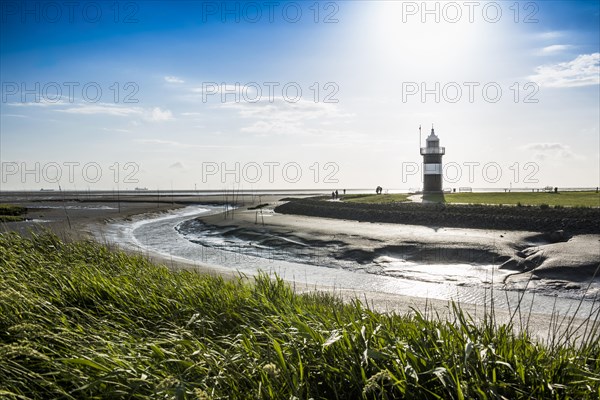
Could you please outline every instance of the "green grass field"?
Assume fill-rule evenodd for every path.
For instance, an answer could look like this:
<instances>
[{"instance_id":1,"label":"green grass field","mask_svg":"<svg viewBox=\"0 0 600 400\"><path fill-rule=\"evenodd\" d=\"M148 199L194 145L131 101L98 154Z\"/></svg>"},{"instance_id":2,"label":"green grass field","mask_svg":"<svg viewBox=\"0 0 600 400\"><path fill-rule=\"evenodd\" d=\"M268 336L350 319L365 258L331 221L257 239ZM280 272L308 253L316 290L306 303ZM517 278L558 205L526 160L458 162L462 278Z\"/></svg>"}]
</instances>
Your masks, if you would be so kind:
<instances>
[{"instance_id":1,"label":"green grass field","mask_svg":"<svg viewBox=\"0 0 600 400\"><path fill-rule=\"evenodd\" d=\"M284 281L261 276L250 282L244 279L231 280L184 271L177 272L152 264L140 256L131 256L91 242L66 243L47 233L26 238L13 233L0 235L0 399L89 398L146 399L154 398L183 399L399 399L509 399L554 398L597 399L600 394L600 346L593 336L599 330L598 310L576 334L556 334L549 345L530 340L526 333L515 335L511 325L499 325L488 312L481 322L474 322L454 304L451 321L441 321L419 311L409 315L382 314L373 312L357 301L347 305L331 295L320 293L297 295ZM579 335L579 345L571 342Z\"/></svg>"},{"instance_id":2,"label":"green grass field","mask_svg":"<svg viewBox=\"0 0 600 400\"><path fill-rule=\"evenodd\" d=\"M571 206L600 207L600 194L593 191L585 192L567 192L551 193L541 192L537 193L529 192L514 192L506 193L502 192L486 193L459 193L445 194L444 196L446 203L492 204L516 205L520 203L522 205L540 205L545 204L553 206Z\"/></svg>"},{"instance_id":3,"label":"green grass field","mask_svg":"<svg viewBox=\"0 0 600 400\"><path fill-rule=\"evenodd\" d=\"M434 194L430 194L426 196L427 200L435 202L477 204L530 205L539 205L546 204L550 206L600 207L600 194L593 191L582 192L561 192L557 193L535 192L512 192L508 193L502 192L470 193L456 193L440 195ZM357 194L343 196L343 201L357 203L384 204L388 203L408 201L408 194L390 194L386 195L364 194Z\"/></svg>"},{"instance_id":4,"label":"green grass field","mask_svg":"<svg viewBox=\"0 0 600 400\"><path fill-rule=\"evenodd\" d=\"M346 202L359 203L367 203L371 204L376 203L382 203L382 204L407 201L408 195L406 194L382 194L378 195L374 194L354 194L352 195L348 195L342 196L342 200Z\"/></svg>"},{"instance_id":5,"label":"green grass field","mask_svg":"<svg viewBox=\"0 0 600 400\"><path fill-rule=\"evenodd\" d=\"M27 208L19 206L8 204L0 204L0 222L19 222L24 220L23 215L27 212Z\"/></svg>"},{"instance_id":6,"label":"green grass field","mask_svg":"<svg viewBox=\"0 0 600 400\"><path fill-rule=\"evenodd\" d=\"M0 215L0 222L19 222L24 221L25 218L21 216L2 215Z\"/></svg>"}]
</instances>

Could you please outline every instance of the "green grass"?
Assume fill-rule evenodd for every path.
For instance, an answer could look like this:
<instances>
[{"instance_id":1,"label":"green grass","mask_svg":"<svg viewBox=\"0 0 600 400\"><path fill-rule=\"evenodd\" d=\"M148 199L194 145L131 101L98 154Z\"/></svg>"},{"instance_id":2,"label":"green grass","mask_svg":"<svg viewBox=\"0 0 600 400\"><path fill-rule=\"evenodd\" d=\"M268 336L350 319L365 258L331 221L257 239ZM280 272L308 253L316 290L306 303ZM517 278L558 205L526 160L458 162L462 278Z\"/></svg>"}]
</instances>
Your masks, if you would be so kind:
<instances>
[{"instance_id":1,"label":"green grass","mask_svg":"<svg viewBox=\"0 0 600 400\"><path fill-rule=\"evenodd\" d=\"M25 218L22 216L27 212L27 208L19 206L8 204L0 204L0 222L19 222L24 221Z\"/></svg>"},{"instance_id":2,"label":"green grass","mask_svg":"<svg viewBox=\"0 0 600 400\"><path fill-rule=\"evenodd\" d=\"M446 203L492 204L517 205L540 205L545 204L553 206L572 206L595 207L600 207L600 194L593 191L585 192L567 192L551 193L541 192L537 193L529 192L514 192L506 193L502 192L486 193L460 193L444 194Z\"/></svg>"},{"instance_id":3,"label":"green grass","mask_svg":"<svg viewBox=\"0 0 600 400\"><path fill-rule=\"evenodd\" d=\"M423 195L422 193L422 198L423 202L445 203L445 195L442 193L424 193Z\"/></svg>"},{"instance_id":4,"label":"green grass","mask_svg":"<svg viewBox=\"0 0 600 400\"><path fill-rule=\"evenodd\" d=\"M27 208L21 206L17 206L9 204L0 204L0 216L19 216L24 214L27 212Z\"/></svg>"},{"instance_id":5,"label":"green grass","mask_svg":"<svg viewBox=\"0 0 600 400\"><path fill-rule=\"evenodd\" d=\"M5 215L0 215L0 222L20 222L25 220L25 218L21 216Z\"/></svg>"},{"instance_id":6,"label":"green grass","mask_svg":"<svg viewBox=\"0 0 600 400\"><path fill-rule=\"evenodd\" d=\"M342 196L342 200L346 202L357 203L378 204L382 204L407 201L409 195L405 194L382 194L378 195L374 194L356 194L352 195L348 195Z\"/></svg>"},{"instance_id":7,"label":"green grass","mask_svg":"<svg viewBox=\"0 0 600 400\"><path fill-rule=\"evenodd\" d=\"M0 397L9 399L86 398L147 399L151 398L210 399L274 398L279 399L462 399L466 398L499 399L563 398L594 399L600 395L600 346L589 333L598 331L597 315L590 319L578 346L571 341L545 345L531 340L526 333L514 334L511 326L499 325L489 315L476 324L455 305L452 320L444 321L416 312L410 315L378 314L358 303L346 304L326 293L296 294L280 279L272 280L263 275L250 282L244 279L230 280L154 265L140 256L131 256L92 242L65 243L52 234L30 235L29 239L15 233L0 234Z\"/></svg>"}]
</instances>

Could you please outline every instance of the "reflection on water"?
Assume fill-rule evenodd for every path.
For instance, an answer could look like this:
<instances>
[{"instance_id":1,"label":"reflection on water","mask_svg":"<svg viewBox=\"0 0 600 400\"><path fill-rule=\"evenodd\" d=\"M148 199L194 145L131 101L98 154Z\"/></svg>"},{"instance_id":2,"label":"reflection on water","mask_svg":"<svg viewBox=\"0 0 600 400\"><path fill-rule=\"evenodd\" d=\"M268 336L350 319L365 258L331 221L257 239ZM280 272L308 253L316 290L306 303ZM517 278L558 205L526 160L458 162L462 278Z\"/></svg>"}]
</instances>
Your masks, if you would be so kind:
<instances>
[{"instance_id":1,"label":"reflection on water","mask_svg":"<svg viewBox=\"0 0 600 400\"><path fill-rule=\"evenodd\" d=\"M278 251L263 244L259 245L247 238L242 239L209 231L180 234L175 228L181 223L201 214L221 212L221 208L195 206L171 212L166 214L110 225L107 239L127 247L136 248L146 252L156 252L173 259L183 259L224 270L235 270L250 276L262 271L278 275L287 280L312 285L322 285L345 289L397 294L416 297L458 301L463 303L482 304L493 296L495 306L513 309L520 300L522 306L536 313L572 315L579 307L578 316L589 316L595 302L589 300L580 301L581 292L570 291L567 297L565 292L551 291L536 294L502 290L498 283L509 273L491 265L449 264L420 264L386 256L377 258L369 266L350 261L327 258L325 251L313 255L299 243L297 251Z\"/></svg>"},{"instance_id":2,"label":"reflection on water","mask_svg":"<svg viewBox=\"0 0 600 400\"><path fill-rule=\"evenodd\" d=\"M383 266L383 270L386 275L393 276L399 278L404 278L426 282L441 283L453 282L458 285L472 286L482 284L489 284L502 282L505 277L512 273L507 270L502 270L496 265L448 264L421 264L391 257L383 256L373 260L378 264Z\"/></svg>"}]
</instances>

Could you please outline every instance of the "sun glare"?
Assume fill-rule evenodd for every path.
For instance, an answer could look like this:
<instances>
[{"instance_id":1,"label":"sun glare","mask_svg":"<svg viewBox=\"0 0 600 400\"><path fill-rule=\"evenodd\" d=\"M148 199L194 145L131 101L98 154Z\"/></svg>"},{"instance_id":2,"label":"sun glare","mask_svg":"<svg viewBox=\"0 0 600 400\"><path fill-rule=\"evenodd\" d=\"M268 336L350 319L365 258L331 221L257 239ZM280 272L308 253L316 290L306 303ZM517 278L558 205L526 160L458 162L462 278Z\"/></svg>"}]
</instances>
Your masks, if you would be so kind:
<instances>
[{"instance_id":1,"label":"sun glare","mask_svg":"<svg viewBox=\"0 0 600 400\"><path fill-rule=\"evenodd\" d=\"M482 14L477 14L476 10L469 10L458 8L445 8L444 3L436 2L437 8L430 7L426 9L418 2L381 2L376 11L369 15L371 30L371 42L376 46L378 54L396 67L407 73L416 72L429 68L449 72L454 69L464 68L473 60L472 56L481 51L484 44L483 31L484 25L476 18Z\"/></svg>"}]
</instances>

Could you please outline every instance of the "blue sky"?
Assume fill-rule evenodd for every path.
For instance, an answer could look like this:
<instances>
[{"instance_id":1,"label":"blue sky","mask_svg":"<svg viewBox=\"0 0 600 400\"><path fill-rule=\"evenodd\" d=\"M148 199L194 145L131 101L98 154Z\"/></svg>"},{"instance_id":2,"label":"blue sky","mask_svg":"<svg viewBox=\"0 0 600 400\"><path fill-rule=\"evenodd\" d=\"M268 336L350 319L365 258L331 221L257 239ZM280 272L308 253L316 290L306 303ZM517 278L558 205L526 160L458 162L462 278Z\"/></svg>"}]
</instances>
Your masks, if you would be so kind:
<instances>
[{"instance_id":1,"label":"blue sky","mask_svg":"<svg viewBox=\"0 0 600 400\"><path fill-rule=\"evenodd\" d=\"M102 189L141 187L171 189L367 188L414 189L420 187L419 125L423 126L423 141L433 123L445 149L446 187L594 187L600 185L600 66L599 1L489 2L413 2L371 1L305 2L131 1L111 2L6 2L0 4L0 67L2 86L0 133L3 190L51 188Z\"/></svg>"}]
</instances>

